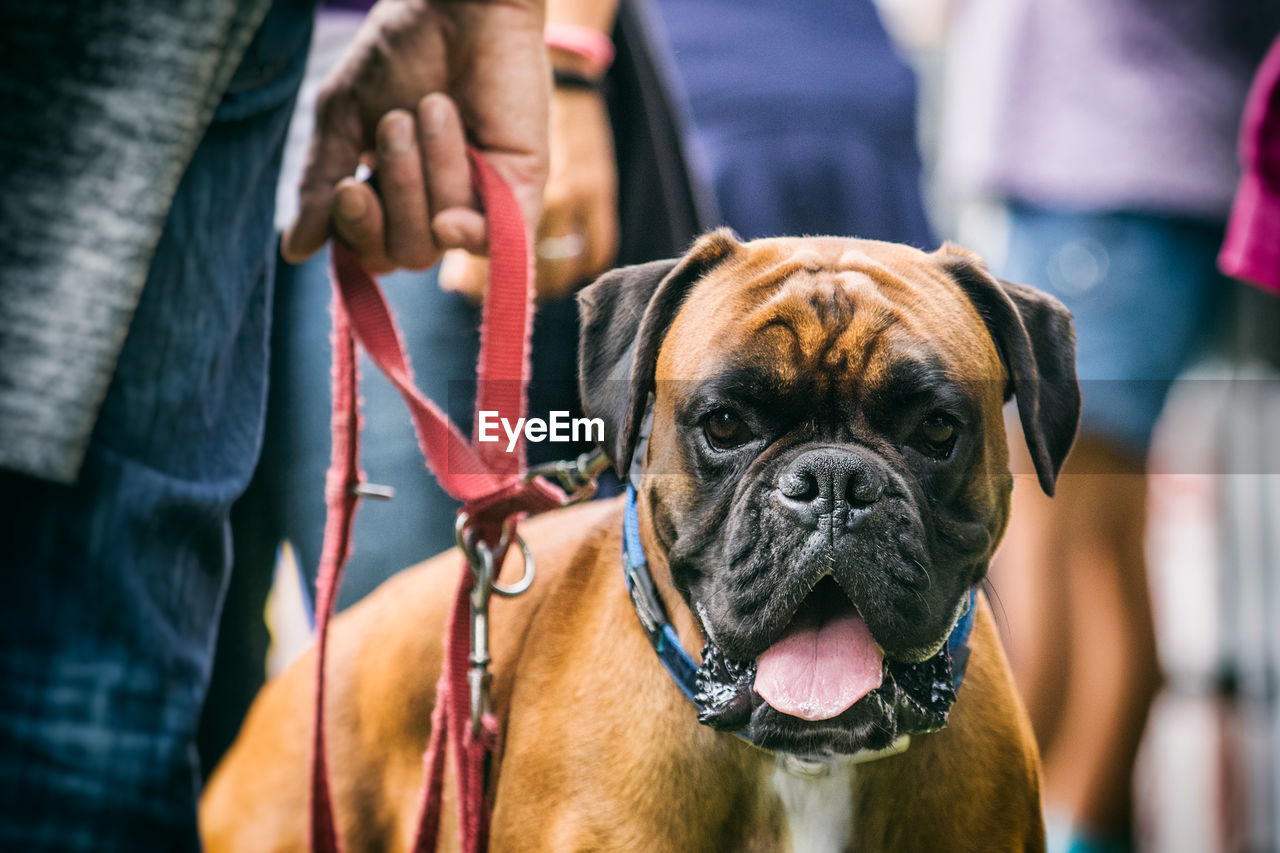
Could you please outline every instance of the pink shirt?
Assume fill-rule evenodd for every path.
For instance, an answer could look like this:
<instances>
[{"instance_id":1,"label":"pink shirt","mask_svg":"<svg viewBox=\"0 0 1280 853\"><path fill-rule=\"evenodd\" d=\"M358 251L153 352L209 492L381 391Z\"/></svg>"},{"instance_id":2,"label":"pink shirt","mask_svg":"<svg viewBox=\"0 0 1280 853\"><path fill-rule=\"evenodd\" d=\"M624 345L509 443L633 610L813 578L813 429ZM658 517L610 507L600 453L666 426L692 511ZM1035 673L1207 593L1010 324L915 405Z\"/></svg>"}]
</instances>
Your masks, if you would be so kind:
<instances>
[{"instance_id":1,"label":"pink shirt","mask_svg":"<svg viewBox=\"0 0 1280 853\"><path fill-rule=\"evenodd\" d=\"M1255 284L1271 292L1280 293L1280 38L1276 38L1252 85L1242 122L1240 148L1243 172L1233 204L1227 236L1219 258L1219 266L1226 274Z\"/></svg>"}]
</instances>

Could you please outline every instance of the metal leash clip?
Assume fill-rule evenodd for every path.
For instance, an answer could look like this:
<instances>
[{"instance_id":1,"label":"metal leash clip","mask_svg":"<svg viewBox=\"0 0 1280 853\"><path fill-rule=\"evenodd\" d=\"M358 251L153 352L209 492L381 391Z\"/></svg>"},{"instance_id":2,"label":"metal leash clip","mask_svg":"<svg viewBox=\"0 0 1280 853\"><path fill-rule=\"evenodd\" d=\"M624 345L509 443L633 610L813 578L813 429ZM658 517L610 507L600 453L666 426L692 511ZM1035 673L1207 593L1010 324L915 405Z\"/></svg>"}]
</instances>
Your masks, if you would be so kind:
<instances>
[{"instance_id":1,"label":"metal leash clip","mask_svg":"<svg viewBox=\"0 0 1280 853\"><path fill-rule=\"evenodd\" d=\"M559 460L530 467L525 476L526 481L542 476L557 483L570 497L568 504L575 504L586 500L594 495L596 488L596 480L600 473L609 466L610 461L602 448L598 447L580 455L574 460Z\"/></svg>"},{"instance_id":2,"label":"metal leash clip","mask_svg":"<svg viewBox=\"0 0 1280 853\"><path fill-rule=\"evenodd\" d=\"M524 566L523 577L513 585L507 586L496 582L495 553L484 540L478 538L467 514L460 512L455 525L455 541L467 561L475 581L470 596L471 649L469 659L470 668L468 674L472 731L473 736L479 736L483 715L491 710L490 696L491 674L488 669L490 663L488 606L493 593L503 597L515 597L528 590L534 579L536 569L533 555L527 544L515 530L515 520L509 519L504 523L497 553L505 553L513 539L520 550Z\"/></svg>"},{"instance_id":3,"label":"metal leash clip","mask_svg":"<svg viewBox=\"0 0 1280 853\"><path fill-rule=\"evenodd\" d=\"M515 597L526 591L534 580L536 568L533 555L527 544L515 530L514 518L504 522L496 553L505 553L514 540L522 556L524 571L519 582L509 586L498 583L494 549L477 536L467 513L460 513L455 524L455 542L468 562L474 581L470 596L471 642L469 678L472 736L479 735L483 715L491 710L490 691L491 686L488 606L493 593L503 597ZM569 494L569 505L586 500L594 494L597 477L610 463L602 448L581 454L576 460L564 460L533 466L525 475L526 481L543 476L555 482Z\"/></svg>"}]
</instances>

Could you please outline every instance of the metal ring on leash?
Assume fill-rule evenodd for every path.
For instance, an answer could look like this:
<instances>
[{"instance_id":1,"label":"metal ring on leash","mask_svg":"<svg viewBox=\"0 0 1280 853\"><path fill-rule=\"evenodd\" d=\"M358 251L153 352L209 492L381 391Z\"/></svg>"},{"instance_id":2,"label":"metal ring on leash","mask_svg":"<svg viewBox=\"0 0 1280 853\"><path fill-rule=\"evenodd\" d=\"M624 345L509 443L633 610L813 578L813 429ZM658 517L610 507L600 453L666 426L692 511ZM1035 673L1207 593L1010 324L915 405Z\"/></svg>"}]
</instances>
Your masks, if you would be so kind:
<instances>
[{"instance_id":1,"label":"metal ring on leash","mask_svg":"<svg viewBox=\"0 0 1280 853\"><path fill-rule=\"evenodd\" d=\"M520 551L524 567L523 576L513 585L499 584L496 579L500 568L493 566L492 553L485 543L476 541L467 513L460 513L455 524L455 540L458 548L462 551L478 581L485 581L492 592L507 598L518 596L528 590L535 579L536 565L532 551L523 538L515 529L514 521L509 519L504 523L497 550L502 552L510 545L513 538ZM486 563L489 570L485 572Z\"/></svg>"},{"instance_id":2,"label":"metal ring on leash","mask_svg":"<svg viewBox=\"0 0 1280 853\"><path fill-rule=\"evenodd\" d=\"M515 584L508 586L497 583L496 578L490 582L493 592L502 597L508 598L517 596L528 590L533 582L535 577L536 568L533 555L529 547L518 532L514 534L515 543L520 549L524 565L524 573L520 580Z\"/></svg>"}]
</instances>

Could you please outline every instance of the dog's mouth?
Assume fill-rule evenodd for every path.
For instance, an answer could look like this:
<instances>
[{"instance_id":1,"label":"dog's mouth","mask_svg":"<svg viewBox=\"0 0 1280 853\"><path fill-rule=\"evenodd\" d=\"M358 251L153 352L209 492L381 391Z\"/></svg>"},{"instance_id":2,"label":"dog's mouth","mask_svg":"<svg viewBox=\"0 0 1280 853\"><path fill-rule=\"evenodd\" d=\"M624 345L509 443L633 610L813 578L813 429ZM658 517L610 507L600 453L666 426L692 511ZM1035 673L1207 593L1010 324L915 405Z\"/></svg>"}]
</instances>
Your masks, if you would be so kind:
<instances>
[{"instance_id":1,"label":"dog's mouth","mask_svg":"<svg viewBox=\"0 0 1280 853\"><path fill-rule=\"evenodd\" d=\"M886 658L851 601L834 580L825 577L806 597L779 637L755 660L737 660L726 656L711 640L705 643L695 680L699 721L719 730L737 732L762 748L812 755L852 753L889 748L901 735L923 734L943 727L956 696L951 652L946 644L931 658L915 663Z\"/></svg>"},{"instance_id":2,"label":"dog's mouth","mask_svg":"<svg viewBox=\"0 0 1280 853\"><path fill-rule=\"evenodd\" d=\"M780 637L759 656L753 687L756 693L776 711L806 721L828 720L838 716L882 683L884 655L850 599L829 575L822 579L806 597Z\"/></svg>"}]
</instances>

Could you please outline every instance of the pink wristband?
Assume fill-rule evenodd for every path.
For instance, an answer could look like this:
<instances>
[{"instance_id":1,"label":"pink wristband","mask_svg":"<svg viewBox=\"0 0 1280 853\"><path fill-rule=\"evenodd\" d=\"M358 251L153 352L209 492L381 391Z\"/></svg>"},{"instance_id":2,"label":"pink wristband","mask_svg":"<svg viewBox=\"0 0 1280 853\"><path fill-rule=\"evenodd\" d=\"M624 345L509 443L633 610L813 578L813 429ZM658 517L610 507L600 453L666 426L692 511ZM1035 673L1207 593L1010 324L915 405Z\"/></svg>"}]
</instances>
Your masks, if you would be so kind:
<instances>
[{"instance_id":1,"label":"pink wristband","mask_svg":"<svg viewBox=\"0 0 1280 853\"><path fill-rule=\"evenodd\" d=\"M563 23L547 22L544 32L544 39L547 46L571 53L582 58L588 64L588 73L594 76L601 76L608 70L614 58L615 50L612 41L605 35L591 27Z\"/></svg>"}]
</instances>

